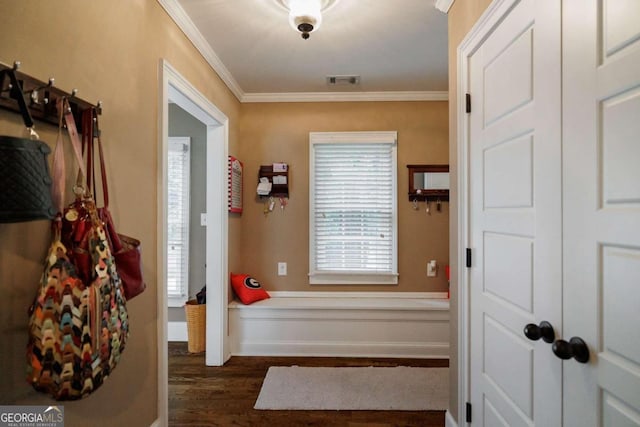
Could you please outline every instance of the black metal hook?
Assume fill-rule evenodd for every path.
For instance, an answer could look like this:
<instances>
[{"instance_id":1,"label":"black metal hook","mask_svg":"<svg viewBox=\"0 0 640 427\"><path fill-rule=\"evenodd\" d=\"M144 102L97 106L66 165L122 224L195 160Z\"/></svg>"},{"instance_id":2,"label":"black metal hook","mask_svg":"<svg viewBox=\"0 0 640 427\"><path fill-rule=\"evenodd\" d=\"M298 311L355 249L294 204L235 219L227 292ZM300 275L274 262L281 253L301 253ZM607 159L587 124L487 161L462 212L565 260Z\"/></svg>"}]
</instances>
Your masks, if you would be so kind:
<instances>
[{"instance_id":1,"label":"black metal hook","mask_svg":"<svg viewBox=\"0 0 640 427\"><path fill-rule=\"evenodd\" d=\"M50 88L54 86L55 79L51 77L46 85L36 87L30 90L24 92L24 94L30 96L31 104L39 104L39 90ZM43 100L43 104L48 104L49 100L46 96Z\"/></svg>"},{"instance_id":2,"label":"black metal hook","mask_svg":"<svg viewBox=\"0 0 640 427\"><path fill-rule=\"evenodd\" d=\"M16 61L12 69L7 69L0 72L1 77L0 81L4 81L4 76L7 75L10 80L9 89L11 98L15 99L18 103L24 123L27 128L33 128L34 124L31 114L28 108L22 88L16 76L16 70L20 67L20 62Z\"/></svg>"}]
</instances>

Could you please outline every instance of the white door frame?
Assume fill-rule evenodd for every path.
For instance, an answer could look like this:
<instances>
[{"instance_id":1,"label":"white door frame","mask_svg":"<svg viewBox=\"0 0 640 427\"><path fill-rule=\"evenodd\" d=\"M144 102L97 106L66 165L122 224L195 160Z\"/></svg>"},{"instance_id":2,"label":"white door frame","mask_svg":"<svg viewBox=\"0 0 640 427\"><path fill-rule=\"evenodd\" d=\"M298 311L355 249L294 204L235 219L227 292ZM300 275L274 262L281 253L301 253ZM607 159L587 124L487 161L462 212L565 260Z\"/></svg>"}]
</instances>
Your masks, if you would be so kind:
<instances>
[{"instance_id":1,"label":"white door frame","mask_svg":"<svg viewBox=\"0 0 640 427\"><path fill-rule=\"evenodd\" d=\"M157 249L157 257L158 299L157 303L158 345L158 413L160 425L168 425L168 368L167 329L168 309L166 291L166 234L167 214L166 210L167 192L168 108L169 101L175 103L206 125L207 156L206 233L206 282L207 286L206 329L206 350L205 363L209 366L221 366L230 356L229 341L227 332L228 280L228 264L227 259L228 245L227 182L229 121L225 115L196 89L165 60L161 58L159 66L161 78L160 85L158 162Z\"/></svg>"},{"instance_id":2,"label":"white door frame","mask_svg":"<svg viewBox=\"0 0 640 427\"><path fill-rule=\"evenodd\" d=\"M494 27L509 11L519 0L494 0L488 7L457 48L457 172L458 234L457 271L458 323L458 408L450 410L457 410L457 417L458 425L469 425L466 421L466 404L470 399L470 353L469 319L470 315L469 293L468 289L470 279L469 270L466 266L466 249L469 245L470 240L469 229L469 154L470 150L469 131L470 122L466 110L466 95L469 91L469 59L481 45Z\"/></svg>"}]
</instances>

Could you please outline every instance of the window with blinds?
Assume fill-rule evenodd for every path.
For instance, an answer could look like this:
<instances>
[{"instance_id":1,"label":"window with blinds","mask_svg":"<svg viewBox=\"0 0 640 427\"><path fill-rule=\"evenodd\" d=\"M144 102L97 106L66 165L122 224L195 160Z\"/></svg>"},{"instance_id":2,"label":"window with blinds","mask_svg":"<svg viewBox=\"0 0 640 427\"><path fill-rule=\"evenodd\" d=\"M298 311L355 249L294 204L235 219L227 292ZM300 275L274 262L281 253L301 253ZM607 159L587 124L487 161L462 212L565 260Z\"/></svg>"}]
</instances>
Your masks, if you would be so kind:
<instances>
[{"instance_id":1,"label":"window with blinds","mask_svg":"<svg viewBox=\"0 0 640 427\"><path fill-rule=\"evenodd\" d=\"M315 132L310 135L310 284L397 284L397 175L396 132L355 132L323 133Z\"/></svg>"},{"instance_id":2,"label":"window with blinds","mask_svg":"<svg viewBox=\"0 0 640 427\"><path fill-rule=\"evenodd\" d=\"M190 176L190 137L173 137L169 139L168 160L168 196L167 221L168 225L167 236L167 291L170 305L181 305L188 299L189 257Z\"/></svg>"}]
</instances>

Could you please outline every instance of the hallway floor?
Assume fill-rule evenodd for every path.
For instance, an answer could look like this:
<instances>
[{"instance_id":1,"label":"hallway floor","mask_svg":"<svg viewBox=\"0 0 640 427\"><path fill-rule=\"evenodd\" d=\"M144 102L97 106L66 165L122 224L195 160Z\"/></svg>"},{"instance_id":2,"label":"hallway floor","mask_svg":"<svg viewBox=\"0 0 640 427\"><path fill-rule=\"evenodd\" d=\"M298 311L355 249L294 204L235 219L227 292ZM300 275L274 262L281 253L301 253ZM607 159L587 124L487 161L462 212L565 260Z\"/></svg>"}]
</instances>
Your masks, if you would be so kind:
<instances>
[{"instance_id":1,"label":"hallway floor","mask_svg":"<svg viewBox=\"0 0 640 427\"><path fill-rule=\"evenodd\" d=\"M253 409L265 375L270 366L374 366L390 367L395 366L436 367L448 366L448 360L400 359L273 357L233 357L222 367L206 367L204 360L204 353L196 355L187 353L187 343L170 342L169 347L169 416L170 426L270 426L274 427L303 426L394 427L408 426L425 427L444 427L444 411L259 411Z\"/></svg>"}]
</instances>

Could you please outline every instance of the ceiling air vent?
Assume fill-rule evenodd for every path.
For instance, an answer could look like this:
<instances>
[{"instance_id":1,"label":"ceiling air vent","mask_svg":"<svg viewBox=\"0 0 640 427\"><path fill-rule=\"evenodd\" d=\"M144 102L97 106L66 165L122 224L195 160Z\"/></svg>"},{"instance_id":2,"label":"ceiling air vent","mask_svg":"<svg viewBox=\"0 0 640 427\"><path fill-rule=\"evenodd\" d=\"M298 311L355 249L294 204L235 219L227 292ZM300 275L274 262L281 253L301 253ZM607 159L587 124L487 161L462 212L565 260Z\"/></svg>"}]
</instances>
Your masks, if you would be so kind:
<instances>
[{"instance_id":1,"label":"ceiling air vent","mask_svg":"<svg viewBox=\"0 0 640 427\"><path fill-rule=\"evenodd\" d=\"M328 86L356 86L360 84L360 76L351 76L344 75L340 76L329 76L326 78Z\"/></svg>"}]
</instances>

